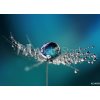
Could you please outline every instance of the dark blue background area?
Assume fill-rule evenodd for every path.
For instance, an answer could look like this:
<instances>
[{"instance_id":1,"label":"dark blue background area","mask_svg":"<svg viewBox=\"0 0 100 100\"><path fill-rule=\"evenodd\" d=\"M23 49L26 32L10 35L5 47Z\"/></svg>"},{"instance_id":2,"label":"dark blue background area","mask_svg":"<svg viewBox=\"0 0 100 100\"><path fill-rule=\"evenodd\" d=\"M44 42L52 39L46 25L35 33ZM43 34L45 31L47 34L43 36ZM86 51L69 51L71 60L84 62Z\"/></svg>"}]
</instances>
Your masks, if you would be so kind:
<instances>
[{"instance_id":1,"label":"dark blue background area","mask_svg":"<svg viewBox=\"0 0 100 100\"><path fill-rule=\"evenodd\" d=\"M37 63L34 59L28 58L20 55L18 56L15 51L11 48L11 44L9 44L7 40L2 37L3 36L7 37L9 40L10 33L11 31L16 40L23 44L27 44L28 42L26 36L27 34L30 39L32 43L35 48L39 48L45 43L52 41L58 43L61 48L63 54L63 49L65 48L74 49L80 47L87 47L93 45L95 45L95 47L92 51L97 55L98 59L93 65L85 63L79 64L76 65L77 69L78 67L80 71L78 74L74 74L72 69L69 68L63 65L59 65L59 66L51 64L49 66L49 85L52 86L81 86L81 85L85 86L91 85L91 82L100 82L100 62L99 58L100 54L100 15L77 14L73 15L67 14L61 14L57 15L53 14L32 14L28 15L26 14L24 15L13 14L9 15L0 15L0 85L8 85L13 86L11 85L18 86L45 86L45 68L46 64L45 63L36 68L32 69L31 71L27 72L24 71L25 66L30 66L36 63Z\"/></svg>"}]
</instances>

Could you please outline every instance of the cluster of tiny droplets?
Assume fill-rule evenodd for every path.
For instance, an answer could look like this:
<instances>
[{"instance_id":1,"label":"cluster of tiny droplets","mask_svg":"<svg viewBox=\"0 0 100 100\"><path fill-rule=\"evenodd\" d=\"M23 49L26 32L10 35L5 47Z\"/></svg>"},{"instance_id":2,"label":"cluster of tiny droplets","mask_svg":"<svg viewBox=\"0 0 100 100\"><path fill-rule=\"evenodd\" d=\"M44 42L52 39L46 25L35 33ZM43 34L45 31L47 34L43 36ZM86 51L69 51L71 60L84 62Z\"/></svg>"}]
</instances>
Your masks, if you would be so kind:
<instances>
[{"instance_id":1,"label":"cluster of tiny droplets","mask_svg":"<svg viewBox=\"0 0 100 100\"><path fill-rule=\"evenodd\" d=\"M91 51L86 51L89 49L85 49L79 48L79 50L78 51L74 50L72 51L74 52L69 52L71 51L64 53L66 54L64 54L60 56L56 59L54 60L58 61L58 65L60 63L71 64L75 64L83 62L87 62L93 64L94 62L95 60L96 62L96 58L97 59L95 54L90 52ZM93 46L92 48L94 48ZM88 48L89 48L89 47L88 46Z\"/></svg>"},{"instance_id":2,"label":"cluster of tiny droplets","mask_svg":"<svg viewBox=\"0 0 100 100\"><path fill-rule=\"evenodd\" d=\"M86 51L90 48L94 48L94 46L91 46L93 47L89 47L84 49L79 48L79 52L75 53L72 54L74 58L75 59L76 59L74 63L77 64L77 62L85 62L83 61L90 63L88 64L93 64L94 62L95 60L96 62L96 58L97 59L95 54L89 51Z\"/></svg>"},{"instance_id":3,"label":"cluster of tiny droplets","mask_svg":"<svg viewBox=\"0 0 100 100\"><path fill-rule=\"evenodd\" d=\"M73 69L74 69L74 73L77 73L79 70L71 65L80 63L85 62L86 62L90 64L93 64L97 59L96 55L88 50L89 49L94 48L94 46L91 47L90 47L83 49L85 48L80 48L77 50L78 49L74 50L70 50L72 51L68 50L65 54L60 55L60 56L53 60L53 64L57 64L57 65L61 64L66 65Z\"/></svg>"}]
</instances>

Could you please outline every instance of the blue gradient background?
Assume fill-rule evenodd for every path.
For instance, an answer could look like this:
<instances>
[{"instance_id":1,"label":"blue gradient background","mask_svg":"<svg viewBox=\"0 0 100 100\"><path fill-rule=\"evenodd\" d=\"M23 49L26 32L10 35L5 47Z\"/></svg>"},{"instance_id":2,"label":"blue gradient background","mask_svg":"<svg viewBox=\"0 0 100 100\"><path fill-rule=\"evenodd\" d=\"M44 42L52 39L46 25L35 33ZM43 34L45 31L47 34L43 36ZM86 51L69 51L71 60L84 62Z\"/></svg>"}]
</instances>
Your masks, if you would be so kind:
<instances>
[{"instance_id":1,"label":"blue gradient background","mask_svg":"<svg viewBox=\"0 0 100 100\"><path fill-rule=\"evenodd\" d=\"M59 66L55 65L49 65L49 86L87 86L91 85L91 82L100 82L100 62L99 58L100 54L100 15L92 15L84 14L80 15L80 14L73 15L66 14L62 15L44 14L40 15L42 14L35 15L37 14L29 15L20 15L16 14L14 15L10 14L12 15L0 15L0 66L0 85L3 86L45 86L45 68L46 64L45 63L36 68L35 68L28 72L25 72L24 69L25 66L29 66L36 63L37 62L33 60L35 59L26 58L28 57L18 56L16 53L11 47L11 45L1 36L3 35L9 39L9 34L11 31L16 40L24 44L28 43L27 38L26 40L26 35L28 35L34 47L37 48L41 47L43 44L51 41L55 42L59 44L61 48L67 48L74 49L80 47L85 47L93 45L95 45L95 47L92 51L96 53L98 60L92 65L85 63L79 64L75 66L80 69L80 73L76 74L73 73L73 70L62 65Z\"/></svg>"}]
</instances>

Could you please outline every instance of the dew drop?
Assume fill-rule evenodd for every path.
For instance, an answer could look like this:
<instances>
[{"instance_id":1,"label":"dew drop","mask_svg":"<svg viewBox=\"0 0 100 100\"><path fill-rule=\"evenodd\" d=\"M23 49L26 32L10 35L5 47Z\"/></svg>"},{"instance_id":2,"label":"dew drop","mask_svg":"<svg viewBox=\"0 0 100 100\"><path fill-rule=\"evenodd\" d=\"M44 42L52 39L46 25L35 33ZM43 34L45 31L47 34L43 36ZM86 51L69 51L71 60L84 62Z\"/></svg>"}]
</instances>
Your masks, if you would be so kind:
<instances>
[{"instance_id":1,"label":"dew drop","mask_svg":"<svg viewBox=\"0 0 100 100\"><path fill-rule=\"evenodd\" d=\"M74 72L76 74L79 72L75 69Z\"/></svg>"}]
</instances>

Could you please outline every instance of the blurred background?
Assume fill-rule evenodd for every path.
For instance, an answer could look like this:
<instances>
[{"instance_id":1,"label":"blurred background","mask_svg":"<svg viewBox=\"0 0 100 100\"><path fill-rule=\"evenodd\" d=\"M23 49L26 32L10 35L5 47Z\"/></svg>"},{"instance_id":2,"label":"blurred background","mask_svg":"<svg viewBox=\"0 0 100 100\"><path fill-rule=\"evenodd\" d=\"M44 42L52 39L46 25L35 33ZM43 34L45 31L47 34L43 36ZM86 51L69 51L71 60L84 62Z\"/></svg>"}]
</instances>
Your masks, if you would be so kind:
<instances>
[{"instance_id":1,"label":"blurred background","mask_svg":"<svg viewBox=\"0 0 100 100\"><path fill-rule=\"evenodd\" d=\"M78 74L74 74L73 70L63 65L59 65L59 66L51 64L49 65L48 72L49 77L48 78L48 85L51 86L91 86L92 81L93 82L100 82L100 59L99 61L100 53L100 15L82 14L57 14L59 15L51 14L27 14L23 15L19 14L8 14L3 15L0 15L0 85L3 86L45 86L45 79L46 67L45 69L46 64L45 63L36 68L34 68L28 72L25 72L24 69L26 66L30 66L38 62L35 60L21 55L17 55L17 54L13 49L7 40L2 37L3 36L9 39L10 33L11 32L13 33L12 34L16 40L23 44L27 44L28 42L26 36L27 34L30 39L32 43L35 48L39 48L45 43L52 41L58 43L61 48L61 49L66 48L72 49L76 49L79 47L83 47L85 48L94 44L95 48L91 50L96 54L98 59L93 65L85 63L75 65L75 67L79 68L80 72Z\"/></svg>"}]
</instances>

